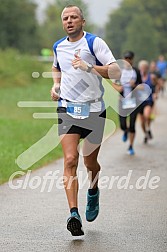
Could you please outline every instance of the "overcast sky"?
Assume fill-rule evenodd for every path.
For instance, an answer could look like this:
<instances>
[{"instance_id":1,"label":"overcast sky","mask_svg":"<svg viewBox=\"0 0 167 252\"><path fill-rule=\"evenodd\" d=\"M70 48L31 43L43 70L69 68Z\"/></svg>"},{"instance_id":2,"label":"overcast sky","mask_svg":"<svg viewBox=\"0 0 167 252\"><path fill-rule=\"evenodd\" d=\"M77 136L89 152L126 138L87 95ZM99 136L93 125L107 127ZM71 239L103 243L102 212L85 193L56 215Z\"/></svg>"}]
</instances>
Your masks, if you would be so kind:
<instances>
[{"instance_id":1,"label":"overcast sky","mask_svg":"<svg viewBox=\"0 0 167 252\"><path fill-rule=\"evenodd\" d=\"M101 1L95 0L82 0L87 4L90 15L90 20L94 22L96 24L100 26L104 25L107 22L108 18L108 14L112 12L111 11L118 7L121 1L122 0L99 0Z\"/></svg>"},{"instance_id":2,"label":"overcast sky","mask_svg":"<svg viewBox=\"0 0 167 252\"><path fill-rule=\"evenodd\" d=\"M100 26L103 26L106 22L108 18L108 14L117 7L118 7L121 1L122 0L99 0L101 1L95 0L82 0L87 4L90 17L90 21L91 21ZM42 19L42 10L46 7L48 3L52 3L55 1L53 0L34 0L34 2L38 3L39 8L38 9L38 15L40 18L41 21Z\"/></svg>"}]
</instances>

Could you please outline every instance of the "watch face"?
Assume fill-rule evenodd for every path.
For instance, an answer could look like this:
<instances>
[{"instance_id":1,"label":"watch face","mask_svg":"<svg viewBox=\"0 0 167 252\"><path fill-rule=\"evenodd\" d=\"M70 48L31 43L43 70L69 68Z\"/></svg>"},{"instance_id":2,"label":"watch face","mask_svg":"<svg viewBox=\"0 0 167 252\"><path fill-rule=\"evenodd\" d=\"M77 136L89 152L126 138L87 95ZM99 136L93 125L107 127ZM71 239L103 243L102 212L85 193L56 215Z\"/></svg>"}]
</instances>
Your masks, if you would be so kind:
<instances>
[{"instance_id":1,"label":"watch face","mask_svg":"<svg viewBox=\"0 0 167 252\"><path fill-rule=\"evenodd\" d=\"M93 67L93 65L89 63L88 62L87 67L88 67L87 72L91 72L91 71Z\"/></svg>"},{"instance_id":2,"label":"watch face","mask_svg":"<svg viewBox=\"0 0 167 252\"><path fill-rule=\"evenodd\" d=\"M92 67L92 64L88 63L87 65L88 67Z\"/></svg>"}]
</instances>

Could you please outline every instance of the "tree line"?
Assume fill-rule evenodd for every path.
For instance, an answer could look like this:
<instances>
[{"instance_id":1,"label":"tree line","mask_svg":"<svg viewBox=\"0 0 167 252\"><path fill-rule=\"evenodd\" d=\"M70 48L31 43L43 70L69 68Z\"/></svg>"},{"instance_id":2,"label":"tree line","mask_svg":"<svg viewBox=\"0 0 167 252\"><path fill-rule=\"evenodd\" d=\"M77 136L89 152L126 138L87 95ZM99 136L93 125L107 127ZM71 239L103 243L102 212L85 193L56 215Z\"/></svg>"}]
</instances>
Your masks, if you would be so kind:
<instances>
[{"instance_id":1,"label":"tree line","mask_svg":"<svg viewBox=\"0 0 167 252\"><path fill-rule=\"evenodd\" d=\"M147 1L143 0L122 0L120 7L110 14L108 22L105 28L106 40L117 58L121 58L124 51L127 50L131 50L135 52L138 60L145 58L149 60L156 59L159 54L163 54L167 56L167 17L166 19L167 1L165 0L159 0L161 1L151 0Z\"/></svg>"},{"instance_id":2,"label":"tree line","mask_svg":"<svg viewBox=\"0 0 167 252\"><path fill-rule=\"evenodd\" d=\"M44 22L40 25L36 17L36 11L37 5L31 0L0 0L1 7L0 10L0 49L15 48L22 52L35 54L40 52L43 47L52 49L52 44L63 36L66 36L62 28L61 18L61 13L63 8L67 5L71 4L75 4L82 8L86 16L88 16L87 7L81 0L75 0L71 1L65 0L55 0L55 3L53 5L49 5L46 11L46 18Z\"/></svg>"},{"instance_id":3,"label":"tree line","mask_svg":"<svg viewBox=\"0 0 167 252\"><path fill-rule=\"evenodd\" d=\"M160 53L167 56L167 49L166 45L167 39L167 20L166 16L167 4L167 0L159 0L161 1L151 0L147 1L143 0L122 0L121 5L109 15L108 21L103 30L102 35L112 50L116 58L121 58L124 51L127 50L133 50L137 56L137 60L145 58L149 60L156 58ZM49 6L46 11L46 20L41 24L39 24L36 18L36 6L32 0L0 0L1 5L0 12L0 48L4 49L9 47L13 47L23 52L35 54L40 52L43 47L52 49L53 43L65 35L63 30L60 16L63 8L69 4L75 4L83 9L87 23L86 30L92 32L96 32L99 28L89 22L89 18L87 5L81 0L74 0L70 1L66 0L55 0L54 4Z\"/></svg>"},{"instance_id":4,"label":"tree line","mask_svg":"<svg viewBox=\"0 0 167 252\"><path fill-rule=\"evenodd\" d=\"M39 36L38 31L38 24L36 19L35 14L36 5L31 2L27 0L0 0L0 48L4 49L7 48L15 48L21 50L19 51L28 52L35 52L38 48L38 40Z\"/></svg>"}]
</instances>

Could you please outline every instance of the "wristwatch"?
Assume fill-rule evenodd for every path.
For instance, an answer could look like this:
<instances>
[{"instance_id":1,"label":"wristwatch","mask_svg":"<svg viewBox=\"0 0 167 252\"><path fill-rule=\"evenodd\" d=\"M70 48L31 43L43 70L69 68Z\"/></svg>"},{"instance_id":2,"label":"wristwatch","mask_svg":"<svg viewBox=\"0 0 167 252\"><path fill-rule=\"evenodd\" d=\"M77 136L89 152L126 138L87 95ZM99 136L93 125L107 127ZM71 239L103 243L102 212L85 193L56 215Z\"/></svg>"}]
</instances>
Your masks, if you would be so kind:
<instances>
[{"instance_id":1,"label":"wristwatch","mask_svg":"<svg viewBox=\"0 0 167 252\"><path fill-rule=\"evenodd\" d=\"M93 65L89 63L87 63L87 68L86 72L90 73L93 67Z\"/></svg>"}]
</instances>

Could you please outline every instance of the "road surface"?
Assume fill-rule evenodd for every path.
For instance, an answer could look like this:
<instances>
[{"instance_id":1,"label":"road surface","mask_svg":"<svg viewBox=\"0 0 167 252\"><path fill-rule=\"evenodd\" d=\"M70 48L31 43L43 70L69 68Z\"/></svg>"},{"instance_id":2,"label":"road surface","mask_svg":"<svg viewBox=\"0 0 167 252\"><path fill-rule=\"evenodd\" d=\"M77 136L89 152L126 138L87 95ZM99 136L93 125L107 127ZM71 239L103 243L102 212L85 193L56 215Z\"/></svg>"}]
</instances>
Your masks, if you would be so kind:
<instances>
[{"instance_id":1,"label":"road surface","mask_svg":"<svg viewBox=\"0 0 167 252\"><path fill-rule=\"evenodd\" d=\"M61 159L28 175L15 180L13 184L16 187L20 185L21 189L11 189L8 183L0 186L0 251L3 252L15 251L20 252L45 252L69 252L73 251L102 252L106 251L111 252L166 252L167 250L167 97L163 97L157 103L157 116L153 124L153 129L154 139L146 145L143 144L143 136L138 121L137 136L135 144L136 155L133 157L126 155L127 143L122 143L121 138L122 133L119 130L103 144L99 158L102 168L100 184L101 189L100 202L100 213L97 219L91 223L86 222L84 214L86 201L86 195L88 183L85 179L86 175L85 169L83 165L82 158L80 158L79 169L80 181L83 185L79 192L79 207L82 218L85 235L77 238L73 237L66 229L66 219L69 215L67 203L64 190L56 187L63 185L60 182L60 178L63 172L63 160ZM48 174L52 174L57 171L57 178L53 187L50 183L42 178ZM129 183L127 185L127 179L130 175ZM33 186L39 187L36 189L32 189Z\"/></svg>"}]
</instances>

